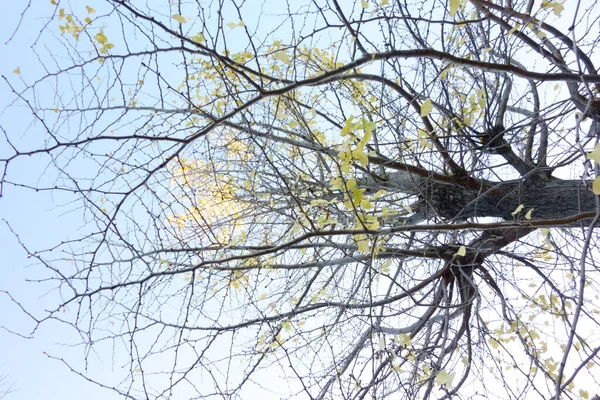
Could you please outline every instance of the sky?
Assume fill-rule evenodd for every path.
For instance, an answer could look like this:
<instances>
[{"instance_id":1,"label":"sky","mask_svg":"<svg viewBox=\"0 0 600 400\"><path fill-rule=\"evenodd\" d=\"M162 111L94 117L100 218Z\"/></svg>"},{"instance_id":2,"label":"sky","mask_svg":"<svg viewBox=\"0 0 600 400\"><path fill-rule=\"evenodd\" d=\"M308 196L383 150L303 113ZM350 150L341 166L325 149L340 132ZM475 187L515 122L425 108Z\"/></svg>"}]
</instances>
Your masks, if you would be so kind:
<instances>
[{"instance_id":1,"label":"sky","mask_svg":"<svg viewBox=\"0 0 600 400\"><path fill-rule=\"evenodd\" d=\"M6 184L0 200L0 377L6 376L4 389L12 388L5 399L52 400L81 399L84 393L87 400L122 398L110 390L103 389L70 371L60 360L82 360L86 357L85 348L65 345L79 342L74 329L56 321L46 321L37 328L34 318L43 318L46 309L60 303L60 295L54 290L55 282L42 281L49 275L44 267L28 256L20 241L31 251L50 248L71 237L78 238L87 228L74 202L77 198L63 192L35 192L30 189ZM55 66L43 66L29 46L40 39L39 34L56 8L49 0L33 0L29 3L5 0L0 0L3 4L0 16L0 66L0 75L8 79L0 79L0 126L21 151L36 148L36 144L43 140L44 132L41 125L32 123L31 111L21 103L12 103L16 96L7 81L18 91L20 78L29 83L34 79L44 75ZM6 180L10 182L29 183L33 186L52 185L54 177L46 171L48 159L42 155L11 161ZM127 364L126 355L122 360L91 354L92 363L87 371L97 381L116 385L114 371ZM5 138L0 136L0 159L13 154ZM89 1L99 11L104 2ZM22 311L21 307L32 313L32 319ZM79 370L85 370L86 365L74 365Z\"/></svg>"},{"instance_id":2,"label":"sky","mask_svg":"<svg viewBox=\"0 0 600 400\"><path fill-rule=\"evenodd\" d=\"M83 224L76 214L61 206L67 198L55 193L34 193L30 190L6 185L0 203L0 318L0 376L6 376L4 389L12 386L12 392L6 396L6 400L17 399L81 399L84 392L87 399L110 399L118 397L73 374L59 361L49 358L45 353L54 356L77 356L81 349L66 348L61 343L74 339L72 330L53 322L41 326L32 340L21 336L30 336L35 323L22 312L4 292L8 292L26 308L36 311L35 317L40 316L45 304L56 304L56 293L50 291L47 283L35 283L27 281L39 279L43 273L20 245L17 235L26 240L27 246L38 249L53 245L58 238L67 238ZM0 74L14 82L16 75L13 71L18 67L25 79L43 74L43 68L28 46L36 39L45 21L41 16L53 11L49 1L32 0L18 30L17 24L28 2L2 0L0 19ZM31 115L22 107L7 107L14 96L3 78L0 84L0 125L7 132L29 132L39 134L39 127L26 125L31 121ZM8 172L7 179L13 181L36 182L44 166L42 159L37 162L15 163ZM3 137L0 141L0 155L5 156L9 149ZM26 146L30 136L20 138L19 145Z\"/></svg>"}]
</instances>

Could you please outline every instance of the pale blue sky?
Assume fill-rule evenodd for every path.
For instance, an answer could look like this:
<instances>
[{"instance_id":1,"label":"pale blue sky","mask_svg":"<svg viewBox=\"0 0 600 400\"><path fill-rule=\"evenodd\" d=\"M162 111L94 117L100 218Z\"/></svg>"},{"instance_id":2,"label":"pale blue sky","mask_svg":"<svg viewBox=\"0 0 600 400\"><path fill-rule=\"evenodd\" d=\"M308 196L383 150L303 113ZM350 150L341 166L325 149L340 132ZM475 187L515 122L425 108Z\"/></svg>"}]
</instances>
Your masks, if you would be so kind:
<instances>
[{"instance_id":1,"label":"pale blue sky","mask_svg":"<svg viewBox=\"0 0 600 400\"><path fill-rule=\"evenodd\" d=\"M114 360L105 353L101 362L98 354L85 355L85 347L68 347L62 344L79 342L75 330L56 321L45 321L31 340L9 332L9 330L25 336L30 335L35 325L10 299L5 293L0 293L0 326L6 329L0 329L0 375L7 375L7 383L14 383L13 392L5 400L18 399L71 400L85 398L91 400L121 398L109 390L105 390L73 373L59 361L44 354L79 362L73 366L82 372L86 369L83 360L87 357L93 362L87 373L96 380L117 387L121 381L111 374L111 370L127 365L127 360ZM27 282L48 277L48 271L33 259L28 259L26 251L18 244L17 234L31 251L49 248L71 238L80 237L85 226L76 205L70 203L78 197L64 192L39 192L6 184L0 203L0 269L0 291L8 292L37 318L44 317L43 310L60 304L60 298L55 290L56 282ZM55 65L44 66L29 46L39 39L39 34L56 8L47 0L33 0L29 9L26 2L1 0L3 4L0 25L0 75L5 76L18 92L22 87L20 79L28 83L45 75L47 71L55 69ZM31 113L23 103L11 104L16 97L3 78L0 82L0 125L9 135L12 142L22 151L36 148L44 137L44 131L40 124L34 124ZM54 177L45 173L49 158L44 155L17 159L11 162L6 180L10 182L28 183L34 186L52 186ZM0 135L0 159L13 154L4 137ZM43 51L61 53L65 49L37 47ZM92 1L89 3L99 10L102 5ZM22 12L26 12L17 30ZM53 29L47 29L43 35L49 35ZM13 72L18 66L20 75ZM51 90L41 95L52 95Z\"/></svg>"},{"instance_id":2,"label":"pale blue sky","mask_svg":"<svg viewBox=\"0 0 600 400\"><path fill-rule=\"evenodd\" d=\"M56 294L48 291L51 285L30 283L25 280L38 279L43 272L39 266L26 267L35 263L30 260L5 222L33 249L39 249L55 243L61 238L65 238L80 227L81 222L74 213L64 213L67 209L58 207L68 198L53 193L34 193L30 190L6 185L0 203L0 269L0 290L8 291L26 307L38 311L43 310L45 304L56 304ZM42 325L34 340L21 338L4 330L0 330L0 375L7 375L7 384L13 383L13 393L7 396L5 400L16 399L104 399L118 398L109 391L102 389L69 372L67 368L58 361L48 358L43 352L56 356L73 356L81 359L81 349L66 348L60 344L72 339L73 330L57 323L50 322ZM0 19L0 74L18 85L18 76L12 72L17 67L21 68L23 79L32 79L43 74L42 67L29 46L35 40L45 21L41 16L46 15L52 10L49 1L33 0L17 32L10 41L5 43L13 33L27 2L2 0ZM27 131L28 136L20 138L19 144L25 148L31 138L29 134L40 135L39 126L29 126L31 115L24 107L6 107L15 98L3 78L0 90L0 124L4 130L11 133ZM5 294L0 293L0 325L24 335L30 334L34 324L9 299ZM36 182L44 168L41 160L32 159L15 162L8 171L7 180L21 182ZM0 141L0 156L10 154L10 150L3 137Z\"/></svg>"}]
</instances>

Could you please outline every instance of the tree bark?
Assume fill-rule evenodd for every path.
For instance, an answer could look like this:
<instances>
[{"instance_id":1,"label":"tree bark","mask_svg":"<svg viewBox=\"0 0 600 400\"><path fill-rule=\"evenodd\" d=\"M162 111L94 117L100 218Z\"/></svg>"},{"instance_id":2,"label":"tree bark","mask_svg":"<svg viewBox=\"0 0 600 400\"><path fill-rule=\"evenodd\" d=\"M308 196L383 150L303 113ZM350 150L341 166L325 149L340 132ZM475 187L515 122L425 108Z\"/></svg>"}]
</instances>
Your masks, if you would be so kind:
<instances>
[{"instance_id":1,"label":"tree bark","mask_svg":"<svg viewBox=\"0 0 600 400\"><path fill-rule=\"evenodd\" d=\"M551 219L567 217L583 212L595 210L595 195L581 180L562 180L555 178L539 178L535 180L492 184L491 190L482 188L479 192L456 185L436 184L430 185L425 193L424 198L433 210L441 217L445 219L462 219L480 217L495 217L507 220L516 219L522 219L528 211L532 210L531 217L537 219ZM520 214L512 215L520 205L524 205Z\"/></svg>"},{"instance_id":2,"label":"tree bark","mask_svg":"<svg viewBox=\"0 0 600 400\"><path fill-rule=\"evenodd\" d=\"M447 220L463 220L471 218L492 217L508 220L523 219L526 213L531 210L531 219L552 219L568 217L583 212L595 211L596 207L595 196L591 190L590 183L579 180L562 180L554 177L534 176L529 179L504 182L481 181L479 188L468 187L458 184L444 183L400 171L391 174L383 181L376 182L371 178L362 182L369 190L385 189L391 192L399 192L418 197L420 211L426 210L427 218L438 217ZM517 214L511 215L522 204L522 210Z\"/></svg>"}]
</instances>

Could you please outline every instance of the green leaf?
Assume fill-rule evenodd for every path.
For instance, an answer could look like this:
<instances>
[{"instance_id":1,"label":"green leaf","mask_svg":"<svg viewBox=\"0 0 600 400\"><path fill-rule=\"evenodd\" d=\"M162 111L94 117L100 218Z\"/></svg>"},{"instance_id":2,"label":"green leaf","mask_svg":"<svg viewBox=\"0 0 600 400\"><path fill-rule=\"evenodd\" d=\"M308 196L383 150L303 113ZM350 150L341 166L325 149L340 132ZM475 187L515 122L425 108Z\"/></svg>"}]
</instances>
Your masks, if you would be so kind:
<instances>
[{"instance_id":1,"label":"green leaf","mask_svg":"<svg viewBox=\"0 0 600 400\"><path fill-rule=\"evenodd\" d=\"M430 99L428 97L423 103L421 106L421 111L420 113L421 117L425 117L428 115L429 115L433 108L433 106Z\"/></svg>"}]
</instances>

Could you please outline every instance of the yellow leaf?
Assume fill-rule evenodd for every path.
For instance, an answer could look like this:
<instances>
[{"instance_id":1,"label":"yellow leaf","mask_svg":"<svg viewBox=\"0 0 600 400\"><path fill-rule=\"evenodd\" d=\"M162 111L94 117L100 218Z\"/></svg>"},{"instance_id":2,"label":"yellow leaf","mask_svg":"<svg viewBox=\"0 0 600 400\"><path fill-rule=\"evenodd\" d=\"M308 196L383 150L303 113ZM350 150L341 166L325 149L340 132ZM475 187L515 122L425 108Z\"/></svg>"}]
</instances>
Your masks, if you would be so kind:
<instances>
[{"instance_id":1,"label":"yellow leaf","mask_svg":"<svg viewBox=\"0 0 600 400\"><path fill-rule=\"evenodd\" d=\"M579 392L579 396L583 399L588 399L589 397L589 393L587 391L580 389Z\"/></svg>"},{"instance_id":2,"label":"yellow leaf","mask_svg":"<svg viewBox=\"0 0 600 400\"><path fill-rule=\"evenodd\" d=\"M14 73L20 75L18 74L22 74L21 73L20 67L18 67L14 69L13 72Z\"/></svg>"},{"instance_id":3,"label":"yellow leaf","mask_svg":"<svg viewBox=\"0 0 600 400\"><path fill-rule=\"evenodd\" d=\"M547 228L540 228L540 232L542 236L542 240L543 242L547 242L549 240L549 236L550 230Z\"/></svg>"},{"instance_id":4,"label":"yellow leaf","mask_svg":"<svg viewBox=\"0 0 600 400\"><path fill-rule=\"evenodd\" d=\"M370 248L370 244L368 239L366 235L362 234L357 234L359 235L354 235L354 240L357 245L358 249L358 251L364 254L370 253L369 252Z\"/></svg>"},{"instance_id":5,"label":"yellow leaf","mask_svg":"<svg viewBox=\"0 0 600 400\"><path fill-rule=\"evenodd\" d=\"M447 66L440 72L439 77L442 80L446 80L447 78L448 72L450 71L451 67L452 66Z\"/></svg>"},{"instance_id":6,"label":"yellow leaf","mask_svg":"<svg viewBox=\"0 0 600 400\"><path fill-rule=\"evenodd\" d=\"M380 268L381 270L384 274L388 274L390 271L390 267L392 263L392 259L388 259L384 264L382 264Z\"/></svg>"},{"instance_id":7,"label":"yellow leaf","mask_svg":"<svg viewBox=\"0 0 600 400\"><path fill-rule=\"evenodd\" d=\"M436 377L435 381L437 385L443 385L447 387L451 386L453 380L455 376L455 372L448 374L446 370L444 369L439 372Z\"/></svg>"},{"instance_id":8,"label":"yellow leaf","mask_svg":"<svg viewBox=\"0 0 600 400\"><path fill-rule=\"evenodd\" d=\"M389 4L389 0L382 0L378 5L378 7L383 7L381 6L387 5Z\"/></svg>"},{"instance_id":9,"label":"yellow leaf","mask_svg":"<svg viewBox=\"0 0 600 400\"><path fill-rule=\"evenodd\" d=\"M367 229L372 230L377 230L379 227L379 222L376 216L370 215L366 215L364 219L364 224Z\"/></svg>"},{"instance_id":10,"label":"yellow leaf","mask_svg":"<svg viewBox=\"0 0 600 400\"><path fill-rule=\"evenodd\" d=\"M363 150L359 149L356 149L352 151L352 155L355 160L363 167L367 166L368 160L368 156Z\"/></svg>"},{"instance_id":11,"label":"yellow leaf","mask_svg":"<svg viewBox=\"0 0 600 400\"><path fill-rule=\"evenodd\" d=\"M104 34L102 30L100 30L94 37L99 44L103 45L107 43L107 38Z\"/></svg>"},{"instance_id":12,"label":"yellow leaf","mask_svg":"<svg viewBox=\"0 0 600 400\"><path fill-rule=\"evenodd\" d=\"M323 205L327 205L328 203L328 201L323 199L316 199L311 201L310 205L314 207Z\"/></svg>"},{"instance_id":13,"label":"yellow leaf","mask_svg":"<svg viewBox=\"0 0 600 400\"><path fill-rule=\"evenodd\" d=\"M433 107L433 106L430 99L428 97L423 103L421 106L421 111L420 113L421 117L426 117L432 111Z\"/></svg>"},{"instance_id":14,"label":"yellow leaf","mask_svg":"<svg viewBox=\"0 0 600 400\"><path fill-rule=\"evenodd\" d=\"M227 23L227 26L232 29L236 28L237 27L241 27L245 26L244 22L242 20L238 20L240 21L236 23L233 22Z\"/></svg>"},{"instance_id":15,"label":"yellow leaf","mask_svg":"<svg viewBox=\"0 0 600 400\"><path fill-rule=\"evenodd\" d=\"M64 8L60 8L59 10L58 19L60 20L65 17L65 13Z\"/></svg>"},{"instance_id":16,"label":"yellow leaf","mask_svg":"<svg viewBox=\"0 0 600 400\"><path fill-rule=\"evenodd\" d=\"M516 24L513 28L508 31L508 33L509 35L514 33L521 28L521 25L520 24Z\"/></svg>"},{"instance_id":17,"label":"yellow leaf","mask_svg":"<svg viewBox=\"0 0 600 400\"><path fill-rule=\"evenodd\" d=\"M466 247L464 246L460 246L460 247L456 253L455 252L454 256L459 256L464 257L466 254Z\"/></svg>"},{"instance_id":18,"label":"yellow leaf","mask_svg":"<svg viewBox=\"0 0 600 400\"><path fill-rule=\"evenodd\" d=\"M175 14L171 17L181 24L184 24L186 22L186 18L183 16L179 14Z\"/></svg>"},{"instance_id":19,"label":"yellow leaf","mask_svg":"<svg viewBox=\"0 0 600 400\"><path fill-rule=\"evenodd\" d=\"M91 7L87 6L86 5L86 9L88 13L88 14L92 14L95 13L95 9Z\"/></svg>"},{"instance_id":20,"label":"yellow leaf","mask_svg":"<svg viewBox=\"0 0 600 400\"><path fill-rule=\"evenodd\" d=\"M279 52L278 52L273 56L277 59L283 62L288 65L291 65L291 60L289 56L284 52L286 51L281 51Z\"/></svg>"},{"instance_id":21,"label":"yellow leaf","mask_svg":"<svg viewBox=\"0 0 600 400\"><path fill-rule=\"evenodd\" d=\"M367 9L368 7L368 1L366 0L361 0L361 5L363 9Z\"/></svg>"},{"instance_id":22,"label":"yellow leaf","mask_svg":"<svg viewBox=\"0 0 600 400\"><path fill-rule=\"evenodd\" d=\"M587 158L592 160L599 164L600 164L600 143L598 143L592 152L587 153Z\"/></svg>"},{"instance_id":23,"label":"yellow leaf","mask_svg":"<svg viewBox=\"0 0 600 400\"><path fill-rule=\"evenodd\" d=\"M593 182L592 187L592 191L593 189L594 194L599 195L600 195L600 177L597 177Z\"/></svg>"},{"instance_id":24,"label":"yellow leaf","mask_svg":"<svg viewBox=\"0 0 600 400\"><path fill-rule=\"evenodd\" d=\"M58 5L57 4L56 0L51 0L50 3L50 4L54 5Z\"/></svg>"},{"instance_id":25,"label":"yellow leaf","mask_svg":"<svg viewBox=\"0 0 600 400\"><path fill-rule=\"evenodd\" d=\"M354 116L350 115L348 119L344 122L344 126L340 132L340 135L343 137L350 133L355 129L355 125L353 123Z\"/></svg>"},{"instance_id":26,"label":"yellow leaf","mask_svg":"<svg viewBox=\"0 0 600 400\"><path fill-rule=\"evenodd\" d=\"M513 216L517 215L519 213L523 210L524 206L523 204L519 205L511 214Z\"/></svg>"},{"instance_id":27,"label":"yellow leaf","mask_svg":"<svg viewBox=\"0 0 600 400\"><path fill-rule=\"evenodd\" d=\"M405 333L399 335L394 338L394 342L398 344L400 346L404 348L408 347L411 343L411 340L410 335L409 335Z\"/></svg>"},{"instance_id":28,"label":"yellow leaf","mask_svg":"<svg viewBox=\"0 0 600 400\"><path fill-rule=\"evenodd\" d=\"M422 129L419 129L418 137L419 146L423 148L423 149L427 149L432 148L432 146L429 142L429 136L428 132Z\"/></svg>"},{"instance_id":29,"label":"yellow leaf","mask_svg":"<svg viewBox=\"0 0 600 400\"><path fill-rule=\"evenodd\" d=\"M449 12L451 17L454 17L456 14L460 5L460 0L450 0L450 8Z\"/></svg>"},{"instance_id":30,"label":"yellow leaf","mask_svg":"<svg viewBox=\"0 0 600 400\"><path fill-rule=\"evenodd\" d=\"M291 320L286 320L282 322L282 327L284 330L284 331L288 332L292 329L292 325L290 321Z\"/></svg>"},{"instance_id":31,"label":"yellow leaf","mask_svg":"<svg viewBox=\"0 0 600 400\"><path fill-rule=\"evenodd\" d=\"M526 213L525 218L528 220L530 220L532 216L532 211L534 210L533 208L531 209Z\"/></svg>"},{"instance_id":32,"label":"yellow leaf","mask_svg":"<svg viewBox=\"0 0 600 400\"><path fill-rule=\"evenodd\" d=\"M553 2L543 1L541 7L544 8L552 8L554 13L556 16L560 16L564 9L562 2Z\"/></svg>"},{"instance_id":33,"label":"yellow leaf","mask_svg":"<svg viewBox=\"0 0 600 400\"><path fill-rule=\"evenodd\" d=\"M194 40L196 42L201 44L205 42L205 38L203 34L199 32L197 35L190 37L190 39Z\"/></svg>"}]
</instances>

